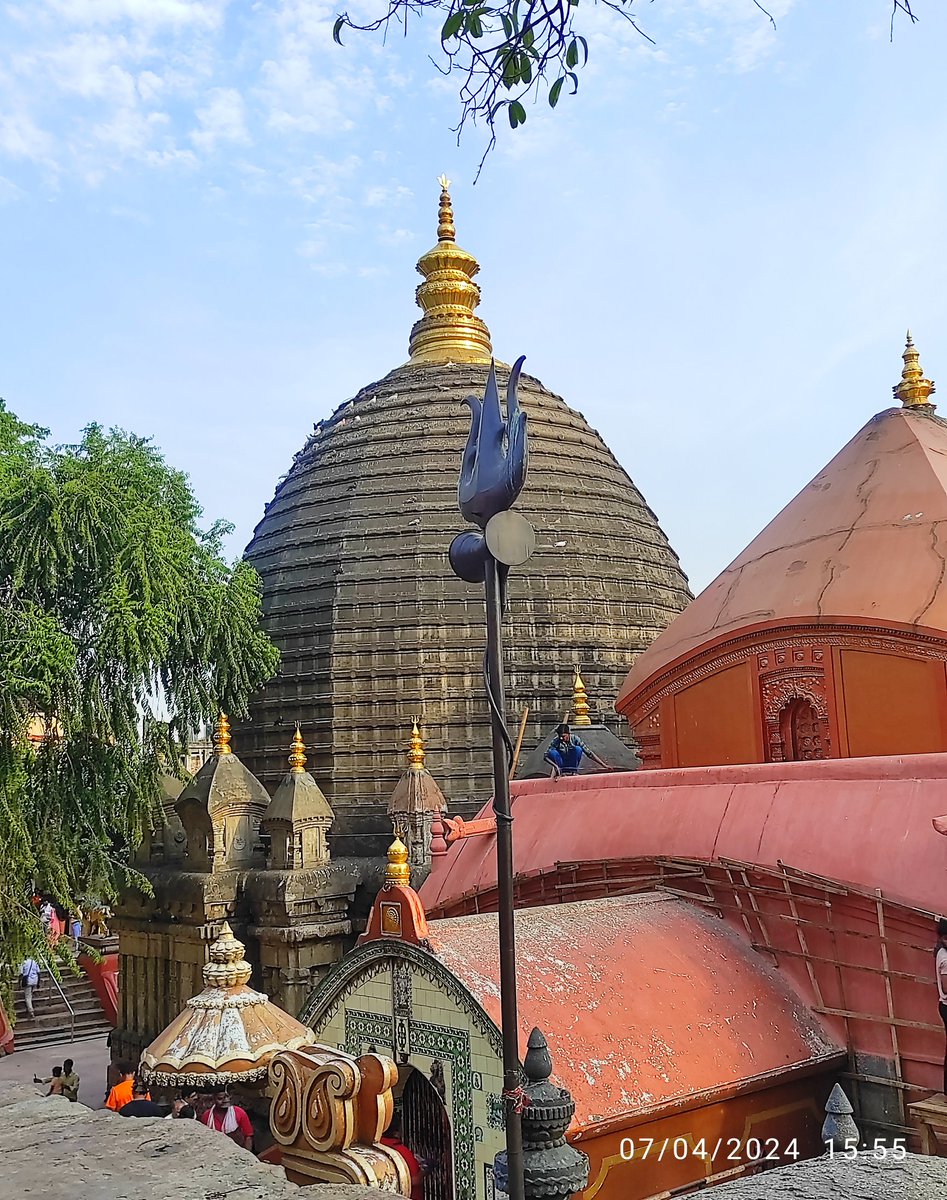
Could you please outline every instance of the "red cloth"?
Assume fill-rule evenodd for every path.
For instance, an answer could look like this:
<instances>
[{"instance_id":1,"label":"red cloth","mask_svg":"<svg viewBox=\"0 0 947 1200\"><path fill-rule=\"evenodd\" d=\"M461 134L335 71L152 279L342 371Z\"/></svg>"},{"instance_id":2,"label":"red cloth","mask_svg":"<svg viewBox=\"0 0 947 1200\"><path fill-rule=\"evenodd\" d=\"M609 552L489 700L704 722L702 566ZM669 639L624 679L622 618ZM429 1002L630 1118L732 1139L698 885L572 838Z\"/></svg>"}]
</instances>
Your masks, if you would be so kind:
<instances>
[{"instance_id":1,"label":"red cloth","mask_svg":"<svg viewBox=\"0 0 947 1200\"><path fill-rule=\"evenodd\" d=\"M404 1158L407 1164L412 1181L411 1200L423 1200L423 1177L419 1161L412 1151L402 1142L398 1139L393 1137L383 1137L380 1143L394 1149Z\"/></svg>"},{"instance_id":2,"label":"red cloth","mask_svg":"<svg viewBox=\"0 0 947 1200\"><path fill-rule=\"evenodd\" d=\"M237 1128L231 1136L239 1134L246 1138L253 1137L253 1128L247 1113L240 1106L234 1105L230 1107L237 1122ZM215 1106L208 1110L201 1119L205 1124L221 1132L226 1115L226 1110L219 1109Z\"/></svg>"}]
</instances>

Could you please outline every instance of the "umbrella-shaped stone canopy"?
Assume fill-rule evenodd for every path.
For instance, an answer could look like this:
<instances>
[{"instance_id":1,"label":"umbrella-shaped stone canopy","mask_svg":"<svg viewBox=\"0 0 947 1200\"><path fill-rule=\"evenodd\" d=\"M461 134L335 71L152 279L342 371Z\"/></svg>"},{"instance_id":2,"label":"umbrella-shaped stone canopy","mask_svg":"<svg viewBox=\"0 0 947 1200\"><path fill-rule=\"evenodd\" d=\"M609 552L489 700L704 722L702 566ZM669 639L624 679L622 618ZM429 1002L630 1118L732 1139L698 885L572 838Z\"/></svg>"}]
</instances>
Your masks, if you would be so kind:
<instances>
[{"instance_id":1,"label":"umbrella-shaped stone canopy","mask_svg":"<svg viewBox=\"0 0 947 1200\"><path fill-rule=\"evenodd\" d=\"M316 1041L313 1032L268 1000L267 996L247 986L252 969L244 957L244 947L225 922L216 941L210 946L210 960L203 969L205 987L142 1053L139 1073L148 1084L160 1087L188 1086L209 1089L235 1084L258 1085L265 1081L270 1060L278 1051L311 1045Z\"/></svg>"}]
</instances>

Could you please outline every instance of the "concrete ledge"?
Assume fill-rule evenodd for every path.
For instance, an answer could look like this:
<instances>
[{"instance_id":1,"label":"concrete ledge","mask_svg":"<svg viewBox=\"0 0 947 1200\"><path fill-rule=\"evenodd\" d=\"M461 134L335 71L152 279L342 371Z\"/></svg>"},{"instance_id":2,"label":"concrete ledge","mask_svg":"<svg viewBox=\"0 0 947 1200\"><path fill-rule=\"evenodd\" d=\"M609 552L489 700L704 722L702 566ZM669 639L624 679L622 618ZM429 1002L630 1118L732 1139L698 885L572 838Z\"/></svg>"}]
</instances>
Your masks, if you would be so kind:
<instances>
[{"instance_id":1,"label":"concrete ledge","mask_svg":"<svg viewBox=\"0 0 947 1200\"><path fill-rule=\"evenodd\" d=\"M823 1157L780 1168L752 1177L718 1185L707 1194L715 1200L828 1200L834 1198L849 1200L942 1200L947 1194L947 1159L909 1154L901 1162L889 1157L876 1160L871 1152L864 1152L851 1160Z\"/></svg>"},{"instance_id":2,"label":"concrete ledge","mask_svg":"<svg viewBox=\"0 0 947 1200\"><path fill-rule=\"evenodd\" d=\"M193 1121L172 1121L155 1118L123 1118L106 1110L93 1111L58 1097L44 1097L39 1087L17 1083L0 1083L0 1154L3 1196L54 1200L184 1200L303 1200L380 1200L378 1191L357 1186L315 1185L302 1190L285 1179L282 1170L260 1162L229 1139Z\"/></svg>"}]
</instances>

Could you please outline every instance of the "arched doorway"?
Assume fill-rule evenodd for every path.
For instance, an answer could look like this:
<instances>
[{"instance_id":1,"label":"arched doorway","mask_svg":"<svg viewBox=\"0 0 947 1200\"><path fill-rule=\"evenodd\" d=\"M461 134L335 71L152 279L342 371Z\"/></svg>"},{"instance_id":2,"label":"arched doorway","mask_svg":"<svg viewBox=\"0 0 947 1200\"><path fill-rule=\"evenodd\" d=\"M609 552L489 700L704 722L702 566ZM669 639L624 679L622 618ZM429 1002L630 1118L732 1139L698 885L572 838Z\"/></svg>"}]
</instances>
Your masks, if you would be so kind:
<instances>
[{"instance_id":1,"label":"arched doorway","mask_svg":"<svg viewBox=\"0 0 947 1200\"><path fill-rule=\"evenodd\" d=\"M436 1081L443 1078L442 1065L436 1059L432 1069L432 1079L428 1079L418 1068L412 1069L404 1085L401 1096L402 1135L405 1143L430 1169L424 1180L424 1200L454 1200L451 1127L444 1101L436 1085Z\"/></svg>"},{"instance_id":2,"label":"arched doorway","mask_svg":"<svg viewBox=\"0 0 947 1200\"><path fill-rule=\"evenodd\" d=\"M811 701L804 697L795 697L786 704L780 714L780 733L786 761L803 761L826 758L828 738L827 721L819 715Z\"/></svg>"}]
</instances>

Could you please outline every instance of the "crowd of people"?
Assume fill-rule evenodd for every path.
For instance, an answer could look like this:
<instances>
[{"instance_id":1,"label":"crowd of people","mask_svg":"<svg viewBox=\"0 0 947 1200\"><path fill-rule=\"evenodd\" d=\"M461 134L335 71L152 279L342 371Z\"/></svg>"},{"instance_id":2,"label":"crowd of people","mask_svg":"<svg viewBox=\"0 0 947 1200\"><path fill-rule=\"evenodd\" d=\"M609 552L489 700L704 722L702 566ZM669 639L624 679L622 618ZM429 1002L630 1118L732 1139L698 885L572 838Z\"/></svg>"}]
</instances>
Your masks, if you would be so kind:
<instances>
[{"instance_id":1,"label":"crowd of people","mask_svg":"<svg viewBox=\"0 0 947 1200\"><path fill-rule=\"evenodd\" d=\"M195 1090L183 1091L170 1102L160 1103L152 1100L148 1087L129 1063L120 1066L121 1078L110 1090L105 1101L105 1108L126 1117L161 1117L169 1119L189 1119L196 1120L230 1137L235 1143L248 1150L253 1150L253 1128L247 1112L233 1101L227 1089L221 1089L212 1094L203 1094Z\"/></svg>"}]
</instances>

